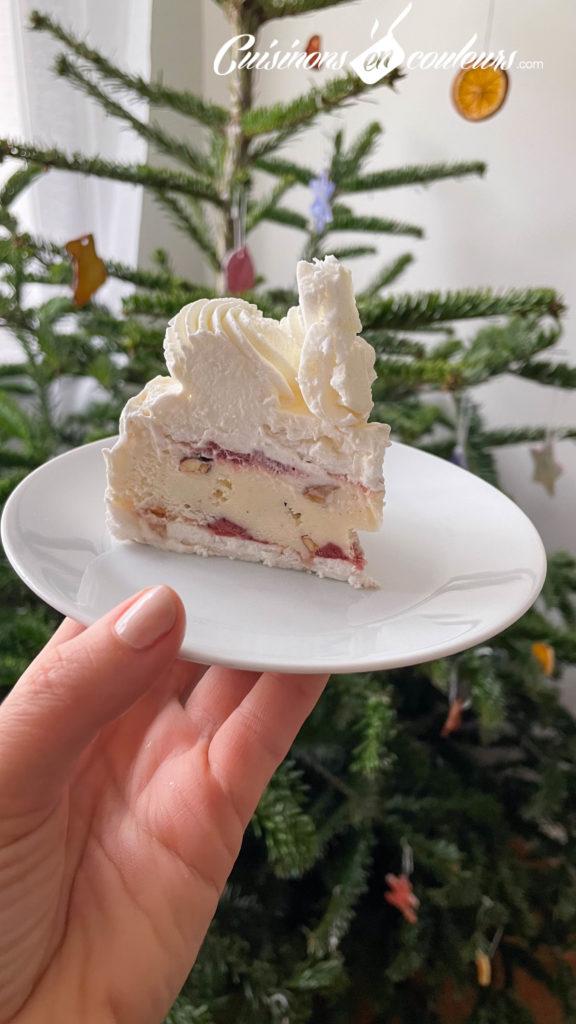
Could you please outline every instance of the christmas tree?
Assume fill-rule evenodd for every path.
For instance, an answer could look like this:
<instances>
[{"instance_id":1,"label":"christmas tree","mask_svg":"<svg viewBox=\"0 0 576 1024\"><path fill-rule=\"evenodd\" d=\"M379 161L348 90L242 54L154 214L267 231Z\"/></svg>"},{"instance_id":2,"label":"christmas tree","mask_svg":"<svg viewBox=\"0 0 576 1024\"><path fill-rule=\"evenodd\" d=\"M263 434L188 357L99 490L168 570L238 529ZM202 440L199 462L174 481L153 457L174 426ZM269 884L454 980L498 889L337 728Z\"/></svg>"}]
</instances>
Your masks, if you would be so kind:
<instances>
[{"instance_id":1,"label":"christmas tree","mask_svg":"<svg viewBox=\"0 0 576 1024\"><path fill-rule=\"evenodd\" d=\"M522 979L530 976L556 996L565 1022L576 1021L576 982L566 956L576 937L575 844L576 724L559 702L553 680L576 659L576 564L567 554L555 553L541 598L528 614L487 646L412 669L336 677L264 796L200 957L168 1019L171 1024L219 1024L223 1022L430 1022L466 1020L482 1024L537 1021L537 1010L523 995ZM0 497L2 502L29 471L63 449L116 432L120 408L144 381L163 370L162 341L166 320L192 299L225 291L224 258L263 221L300 230L306 259L332 252L344 261L379 252L374 244L332 245L331 232L419 237L419 228L382 215L360 216L353 207L356 193L378 194L380 209L394 207L387 190L485 172L481 162L391 168L374 165L381 125L374 122L353 139L337 131L324 184L324 207L310 220L290 205L293 190L321 177L322 167L304 167L290 156L290 143L299 132L315 129L324 113L345 107L369 87L354 73L332 75L293 101L265 107L254 105L254 68L239 66L233 74L229 109L119 67L47 15L34 13L31 26L62 43L55 71L146 140L151 150L170 158L170 166L125 165L14 140L0 140L0 156L22 161L0 194L0 318L22 347L22 363L0 366ZM561 329L562 299L550 288L409 293L390 291L413 259L409 252L381 266L357 298L364 334L378 352L374 417L391 423L394 438L467 463L469 470L498 485L494 453L499 447L546 441L547 426L491 430L468 390L506 372L557 388L576 387L576 370L553 356ZM63 247L20 230L12 204L49 167L143 185L200 252L213 274L213 288L176 276L167 253L158 251L152 271L106 262L107 275L135 285L119 316L90 296L90 282ZM33 597L4 561L0 566L2 603L0 668L4 687L11 685L52 631L59 617ZM269 20L347 3L341 0L218 0L235 35L258 33ZM55 413L52 386L60 376L93 376L107 398L64 420ZM297 301L289 268L283 289L259 279L243 294L271 316L281 316ZM154 110L175 110L204 131L202 144L172 135L155 122ZM131 110L131 98L148 100L152 118L145 124ZM381 78L378 89L393 89L403 74L398 68ZM46 296L30 301L29 284L52 286ZM255 172L267 175L268 190L256 193ZM485 323L465 338L467 321L479 319ZM556 434L576 436L568 426Z\"/></svg>"}]
</instances>

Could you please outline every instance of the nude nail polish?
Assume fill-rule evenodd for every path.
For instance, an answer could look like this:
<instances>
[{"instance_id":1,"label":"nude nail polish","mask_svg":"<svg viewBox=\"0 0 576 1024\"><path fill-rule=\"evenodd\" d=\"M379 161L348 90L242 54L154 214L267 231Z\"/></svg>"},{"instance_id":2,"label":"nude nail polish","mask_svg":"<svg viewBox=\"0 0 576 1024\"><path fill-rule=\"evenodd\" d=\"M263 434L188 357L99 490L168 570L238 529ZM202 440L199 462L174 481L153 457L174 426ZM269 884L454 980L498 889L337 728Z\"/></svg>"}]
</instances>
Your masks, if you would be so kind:
<instances>
[{"instance_id":1,"label":"nude nail polish","mask_svg":"<svg viewBox=\"0 0 576 1024\"><path fill-rule=\"evenodd\" d=\"M123 613L114 626L115 633L126 643L135 649L145 649L152 646L158 639L166 635L172 628L176 620L177 610L172 591L164 585L154 587L143 594Z\"/></svg>"}]
</instances>

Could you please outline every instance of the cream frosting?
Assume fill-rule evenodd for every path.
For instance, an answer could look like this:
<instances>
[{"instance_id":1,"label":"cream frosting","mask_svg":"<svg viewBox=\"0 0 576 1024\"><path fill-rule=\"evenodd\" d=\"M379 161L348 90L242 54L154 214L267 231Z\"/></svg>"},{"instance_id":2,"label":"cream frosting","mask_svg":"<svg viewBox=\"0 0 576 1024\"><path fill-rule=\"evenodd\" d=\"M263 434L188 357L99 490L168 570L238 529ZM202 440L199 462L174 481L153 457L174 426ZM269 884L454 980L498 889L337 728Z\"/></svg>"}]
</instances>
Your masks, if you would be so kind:
<instances>
[{"instance_id":1,"label":"cream frosting","mask_svg":"<svg viewBox=\"0 0 576 1024\"><path fill-rule=\"evenodd\" d=\"M226 449L245 453L257 450L274 459L310 469L310 462L320 464L329 473L346 475L350 480L376 490L383 488L382 465L390 429L384 424L367 422L372 407L371 386L374 379L375 350L359 335L361 326L354 298L351 275L333 255L310 263L300 261L297 267L299 303L280 321L265 317L255 305L239 298L200 299L184 307L169 323L163 348L170 377L157 377L126 405L121 418L120 445L128 440L132 421L144 416L159 448L165 448L167 436L178 442L215 443Z\"/></svg>"}]
</instances>

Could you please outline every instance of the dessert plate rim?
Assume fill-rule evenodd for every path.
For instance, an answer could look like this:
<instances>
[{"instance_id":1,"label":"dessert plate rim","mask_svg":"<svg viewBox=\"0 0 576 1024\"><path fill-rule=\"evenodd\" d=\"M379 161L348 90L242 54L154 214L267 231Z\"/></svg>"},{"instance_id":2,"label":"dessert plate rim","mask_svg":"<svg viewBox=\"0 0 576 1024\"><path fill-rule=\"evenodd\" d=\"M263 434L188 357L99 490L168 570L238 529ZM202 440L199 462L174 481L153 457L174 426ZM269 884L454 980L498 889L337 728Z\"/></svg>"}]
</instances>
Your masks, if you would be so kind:
<instances>
[{"instance_id":1,"label":"dessert plate rim","mask_svg":"<svg viewBox=\"0 0 576 1024\"><path fill-rule=\"evenodd\" d=\"M432 575L419 595L418 569L408 560L413 547L408 516L406 531L406 570L413 583L404 585L401 561L396 563L394 585L407 607L388 602L386 614L378 618L378 609L390 597L385 579L380 591L356 591L346 583L319 579L311 574L229 560L177 554L109 538L104 522L103 486L105 482L104 459L99 482L89 470L95 454L116 441L111 436L64 452L35 469L16 487L6 502L1 523L1 541L12 567L34 593L53 608L87 626L135 591L124 587L133 569L142 587L165 581L180 593L187 610L188 626L180 654L183 659L260 671L349 673L391 669L436 660L484 643L510 626L531 607L541 590L546 574L546 555L540 535L525 513L509 498L487 482L427 452L394 441L387 452L385 466L389 498L382 529L375 535L362 535L363 546L380 557L382 546L386 546L388 521L393 510L396 534L387 556L402 536L402 515L418 514L418 508L395 509L395 475L405 460L420 464L422 484L446 477L455 488L446 499L446 514L451 513L454 542L463 543L451 502L458 503L469 490L466 508L473 510L479 498L495 529L486 536L506 550L495 526L501 518L510 541L521 539L524 563L499 572L456 573L459 554L447 582L434 589ZM54 489L59 479L69 488L83 476L85 487L102 503L85 504L84 521L68 545L49 518L58 504ZM208 606L216 609L222 586L236 589L246 607L240 610L250 623L250 600L254 602L252 648L226 643L234 637L234 624L229 613L235 602L226 598L223 622L200 616L201 588L208 587ZM311 653L303 653L304 633L298 646L288 630L273 634L280 608L293 609L301 598L318 617L319 627L314 633L314 613L310 627ZM38 513L36 492L41 482L49 487L41 534L29 527ZM491 611L468 627L463 610L463 592L470 605L469 617ZM56 561L71 578L68 594L52 566ZM397 629L408 631L404 646L393 645ZM435 506L441 526L442 497L439 493ZM433 537L419 549L426 556L431 552ZM444 536L439 543L449 561L450 549ZM266 648L261 631L272 631ZM277 611L266 616L267 599ZM83 574L78 567L80 557L86 562ZM202 629L208 626L208 641L202 639ZM426 517L421 515L420 527L426 527ZM487 538L481 540L488 555ZM434 640L434 622L439 627Z\"/></svg>"}]
</instances>

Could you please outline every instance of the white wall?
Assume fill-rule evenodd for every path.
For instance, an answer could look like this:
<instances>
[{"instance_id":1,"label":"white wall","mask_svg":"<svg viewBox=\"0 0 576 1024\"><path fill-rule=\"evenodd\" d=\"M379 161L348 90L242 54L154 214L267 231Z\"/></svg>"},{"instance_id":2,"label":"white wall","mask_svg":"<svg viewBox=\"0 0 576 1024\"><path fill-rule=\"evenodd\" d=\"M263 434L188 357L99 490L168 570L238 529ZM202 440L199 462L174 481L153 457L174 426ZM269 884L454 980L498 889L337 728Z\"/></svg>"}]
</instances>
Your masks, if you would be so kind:
<instances>
[{"instance_id":1,"label":"white wall","mask_svg":"<svg viewBox=\"0 0 576 1024\"><path fill-rule=\"evenodd\" d=\"M152 7L151 46L151 74L153 79L161 78L167 85L197 92L203 91L202 36L202 13L200 4L186 0L154 0ZM166 249L178 273L193 280L209 280L209 274L201 256L184 235L176 229L154 203L149 194L145 192L140 235L139 264L149 267L152 254L158 248ZM151 112L151 118L168 131L176 135L190 130L190 121L169 110L158 109ZM148 163L166 166L165 158L150 154ZM200 131L192 130L192 138L196 139Z\"/></svg>"}]
</instances>

